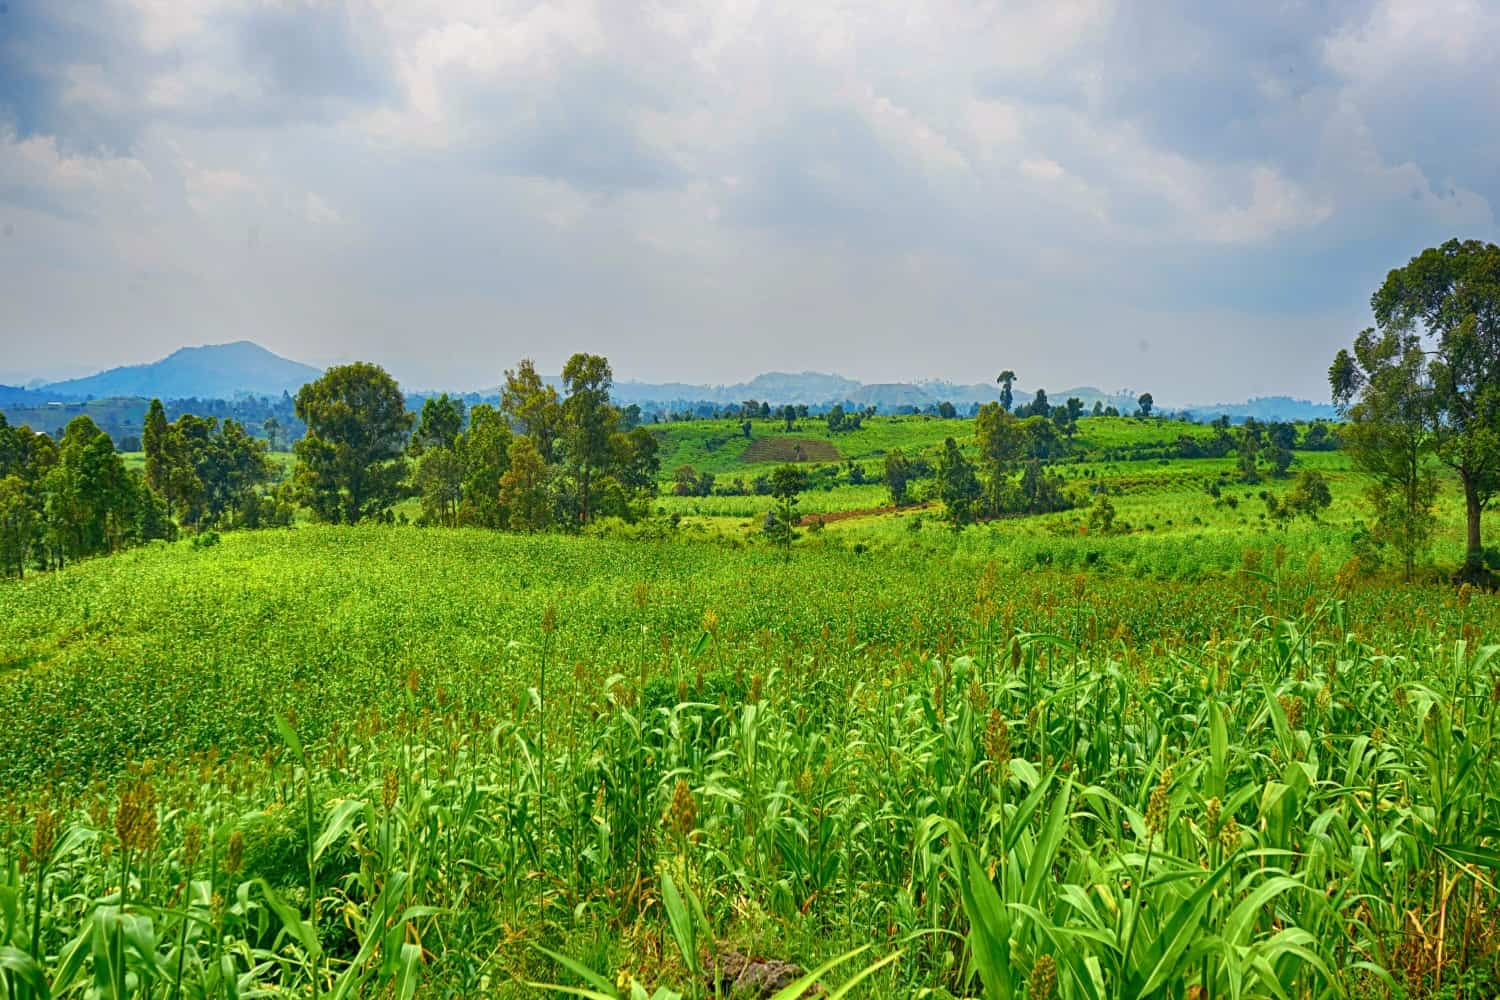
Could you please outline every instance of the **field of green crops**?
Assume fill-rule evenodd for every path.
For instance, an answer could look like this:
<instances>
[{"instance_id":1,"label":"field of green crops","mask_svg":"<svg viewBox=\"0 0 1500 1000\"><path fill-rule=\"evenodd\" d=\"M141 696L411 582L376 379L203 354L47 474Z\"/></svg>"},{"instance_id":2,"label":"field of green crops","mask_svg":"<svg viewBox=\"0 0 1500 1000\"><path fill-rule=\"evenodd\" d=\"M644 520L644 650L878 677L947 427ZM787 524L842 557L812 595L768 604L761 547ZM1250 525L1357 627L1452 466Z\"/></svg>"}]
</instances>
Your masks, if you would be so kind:
<instances>
[{"instance_id":1,"label":"field of green crops","mask_svg":"<svg viewBox=\"0 0 1500 1000\"><path fill-rule=\"evenodd\" d=\"M1395 578L1355 561L1359 484L1336 453L1297 456L1330 476L1336 502L1320 519L1268 524L1258 493L1286 482L1207 488L1233 461L1087 462L1064 467L1069 479L1109 483L1121 526L1103 534L1079 510L949 530L931 508L831 521L782 554L756 537L765 497L660 498L661 516L569 537L396 527L311 527L224 535L217 545L158 544L0 586L0 971L7 997L730 996L728 968L748 957L798 963L835 995L882 997L1490 997L1500 991L1499 607L1495 596ZM802 497L804 514L883 505L879 487L842 485ZM1458 553L1459 523L1448 519L1434 552ZM890 442L875 436L845 454L872 455Z\"/></svg>"}]
</instances>

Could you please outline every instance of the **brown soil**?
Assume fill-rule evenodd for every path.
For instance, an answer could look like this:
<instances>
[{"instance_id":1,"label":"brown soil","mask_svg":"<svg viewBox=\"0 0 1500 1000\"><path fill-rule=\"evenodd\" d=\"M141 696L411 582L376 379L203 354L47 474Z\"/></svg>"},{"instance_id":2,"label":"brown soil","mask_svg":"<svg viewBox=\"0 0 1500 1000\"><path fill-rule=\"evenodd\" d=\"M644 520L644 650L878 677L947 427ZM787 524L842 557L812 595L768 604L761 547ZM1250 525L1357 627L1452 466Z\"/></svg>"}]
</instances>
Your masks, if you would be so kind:
<instances>
[{"instance_id":1,"label":"brown soil","mask_svg":"<svg viewBox=\"0 0 1500 1000\"><path fill-rule=\"evenodd\" d=\"M832 444L824 440L788 437L769 438L758 438L751 442L741 457L741 462L750 463L778 462L785 463L812 462L837 462L843 458Z\"/></svg>"},{"instance_id":2,"label":"brown soil","mask_svg":"<svg viewBox=\"0 0 1500 1000\"><path fill-rule=\"evenodd\" d=\"M799 526L805 527L819 521L825 524L841 521L889 514L901 511L919 511L929 509L935 505L931 500L920 504L911 504L900 507L892 505L870 508L848 510L818 514L807 514L800 517L798 521Z\"/></svg>"}]
</instances>

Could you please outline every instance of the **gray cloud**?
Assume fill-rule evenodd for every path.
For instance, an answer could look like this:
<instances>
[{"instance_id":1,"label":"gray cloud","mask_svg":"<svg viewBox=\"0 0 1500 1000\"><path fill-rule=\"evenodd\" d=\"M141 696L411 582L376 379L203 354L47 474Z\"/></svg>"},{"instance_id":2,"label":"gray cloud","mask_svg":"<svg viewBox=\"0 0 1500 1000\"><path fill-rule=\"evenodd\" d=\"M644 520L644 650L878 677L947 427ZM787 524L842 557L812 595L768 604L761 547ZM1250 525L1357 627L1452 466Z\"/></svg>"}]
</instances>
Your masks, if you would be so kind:
<instances>
[{"instance_id":1,"label":"gray cloud","mask_svg":"<svg viewBox=\"0 0 1500 1000\"><path fill-rule=\"evenodd\" d=\"M866 378L981 377L998 364L1025 369L1028 384L1150 385L1162 399L1284 391L1321 394L1326 357L1365 321L1365 299L1388 267L1450 235L1495 239L1500 189L1500 96L1489 55L1500 45L1500 15L1458 0L1219 5L1084 0L835 7L749 0L708 5L442 0L206 0L198 4L13 0L0 19L0 219L14 234L0 243L0 292L14 308L0 333L9 367L128 362L184 344L245 336L313 360L370 355L419 385L484 385L523 352L552 364L576 346L609 352L622 374L730 381L766 368L824 366Z\"/></svg>"}]
</instances>

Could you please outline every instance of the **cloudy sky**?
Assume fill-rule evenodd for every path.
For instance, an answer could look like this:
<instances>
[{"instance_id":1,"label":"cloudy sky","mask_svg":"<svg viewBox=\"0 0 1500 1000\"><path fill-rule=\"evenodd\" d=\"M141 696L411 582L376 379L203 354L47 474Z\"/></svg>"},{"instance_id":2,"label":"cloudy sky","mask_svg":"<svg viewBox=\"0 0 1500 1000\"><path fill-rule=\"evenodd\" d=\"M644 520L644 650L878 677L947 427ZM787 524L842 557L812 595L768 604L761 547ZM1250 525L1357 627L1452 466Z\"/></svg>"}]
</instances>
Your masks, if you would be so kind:
<instances>
[{"instance_id":1,"label":"cloudy sky","mask_svg":"<svg viewBox=\"0 0 1500 1000\"><path fill-rule=\"evenodd\" d=\"M924 1L590 0L0 0L0 372L58 373L153 359L183 345L247 338L304 361L378 360L412 387L479 387L524 354L552 371L575 349L607 353L621 378L734 382L765 370L830 370L871 381L937 377L986 382L1003 366L1020 371L1023 385L1133 387L1179 403L1279 392L1324 398L1326 362L1368 319L1368 296L1389 268L1449 236L1500 240L1500 5L1471 0L1200 3L1195 0Z\"/></svg>"}]
</instances>

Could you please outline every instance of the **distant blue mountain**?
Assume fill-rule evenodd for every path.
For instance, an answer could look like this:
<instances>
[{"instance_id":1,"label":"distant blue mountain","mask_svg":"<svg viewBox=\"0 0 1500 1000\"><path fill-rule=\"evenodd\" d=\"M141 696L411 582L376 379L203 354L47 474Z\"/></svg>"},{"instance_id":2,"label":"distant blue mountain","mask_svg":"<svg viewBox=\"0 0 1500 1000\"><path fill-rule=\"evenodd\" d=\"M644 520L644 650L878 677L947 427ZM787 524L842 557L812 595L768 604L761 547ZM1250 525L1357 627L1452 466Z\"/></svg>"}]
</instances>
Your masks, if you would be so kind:
<instances>
[{"instance_id":1,"label":"distant blue mountain","mask_svg":"<svg viewBox=\"0 0 1500 1000\"><path fill-rule=\"evenodd\" d=\"M295 394L301 386L321 376L321 370L281 357L247 340L233 343L181 348L162 360L149 364L115 368L91 376L50 383L35 391L55 398L158 397L163 399L208 398L231 399L243 395L280 396L284 391Z\"/></svg>"},{"instance_id":2,"label":"distant blue mountain","mask_svg":"<svg viewBox=\"0 0 1500 1000\"><path fill-rule=\"evenodd\" d=\"M1205 421L1225 414L1236 423L1252 418L1263 421L1291 421L1338 420L1337 410L1330 404L1301 400L1286 396L1255 397L1243 403L1219 403L1173 408L1180 412L1190 413L1197 419Z\"/></svg>"}]
</instances>

